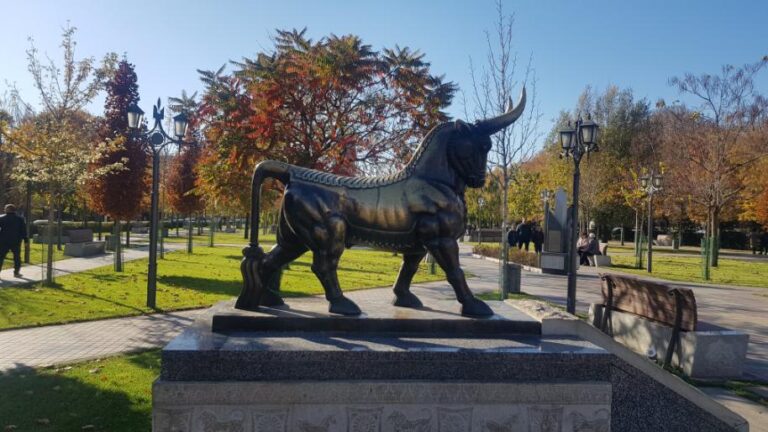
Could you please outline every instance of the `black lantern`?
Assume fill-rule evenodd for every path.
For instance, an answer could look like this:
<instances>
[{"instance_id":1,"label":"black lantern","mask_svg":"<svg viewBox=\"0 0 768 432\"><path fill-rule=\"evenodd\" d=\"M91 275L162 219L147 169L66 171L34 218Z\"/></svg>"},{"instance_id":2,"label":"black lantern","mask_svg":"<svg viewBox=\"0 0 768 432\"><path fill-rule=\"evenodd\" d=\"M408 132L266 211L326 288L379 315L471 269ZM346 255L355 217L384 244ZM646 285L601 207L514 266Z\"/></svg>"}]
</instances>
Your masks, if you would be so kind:
<instances>
[{"instance_id":1,"label":"black lantern","mask_svg":"<svg viewBox=\"0 0 768 432\"><path fill-rule=\"evenodd\" d=\"M570 150L574 144L573 142L575 133L575 129L571 125L569 120L567 127L559 132L561 148L566 151Z\"/></svg>"},{"instance_id":2,"label":"black lantern","mask_svg":"<svg viewBox=\"0 0 768 432\"><path fill-rule=\"evenodd\" d=\"M138 128L141 123L143 119L144 112L134 103L129 106L127 113L128 126L130 129L134 129Z\"/></svg>"},{"instance_id":3,"label":"black lantern","mask_svg":"<svg viewBox=\"0 0 768 432\"><path fill-rule=\"evenodd\" d=\"M173 117L174 135L178 138L185 137L188 125L188 119L187 115L183 112Z\"/></svg>"},{"instance_id":4,"label":"black lantern","mask_svg":"<svg viewBox=\"0 0 768 432\"><path fill-rule=\"evenodd\" d=\"M580 133L583 144L589 148L591 148L596 145L597 137L598 125L592 120L590 115L588 115L586 120L582 122L579 128Z\"/></svg>"},{"instance_id":5,"label":"black lantern","mask_svg":"<svg viewBox=\"0 0 768 432\"><path fill-rule=\"evenodd\" d=\"M659 189L661 189L663 176L657 175L653 177L653 184L654 188Z\"/></svg>"}]
</instances>

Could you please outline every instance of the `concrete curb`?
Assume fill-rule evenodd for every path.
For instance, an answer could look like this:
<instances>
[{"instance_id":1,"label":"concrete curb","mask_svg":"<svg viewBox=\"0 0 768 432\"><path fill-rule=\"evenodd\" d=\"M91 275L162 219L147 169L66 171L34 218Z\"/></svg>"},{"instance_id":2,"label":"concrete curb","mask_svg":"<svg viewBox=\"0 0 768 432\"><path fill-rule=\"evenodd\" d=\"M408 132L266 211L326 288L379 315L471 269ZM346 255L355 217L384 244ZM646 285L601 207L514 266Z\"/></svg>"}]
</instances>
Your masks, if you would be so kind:
<instances>
[{"instance_id":1,"label":"concrete curb","mask_svg":"<svg viewBox=\"0 0 768 432\"><path fill-rule=\"evenodd\" d=\"M471 257L475 258L489 261L491 262L500 263L499 259L494 258L472 253ZM533 267L525 265L521 265L522 269L528 271L532 273L542 274L542 270L541 268Z\"/></svg>"}]
</instances>

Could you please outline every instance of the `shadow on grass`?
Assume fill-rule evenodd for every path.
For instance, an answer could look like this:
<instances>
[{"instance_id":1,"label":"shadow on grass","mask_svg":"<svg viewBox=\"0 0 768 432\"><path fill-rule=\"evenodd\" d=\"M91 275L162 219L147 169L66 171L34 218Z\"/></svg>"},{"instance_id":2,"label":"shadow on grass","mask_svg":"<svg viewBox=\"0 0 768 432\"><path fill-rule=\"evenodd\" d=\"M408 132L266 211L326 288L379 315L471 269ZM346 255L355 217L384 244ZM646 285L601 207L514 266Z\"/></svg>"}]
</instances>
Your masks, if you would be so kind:
<instances>
[{"instance_id":1,"label":"shadow on grass","mask_svg":"<svg viewBox=\"0 0 768 432\"><path fill-rule=\"evenodd\" d=\"M48 369L41 371L25 368L0 375L0 419L0 426L7 430L30 431L72 431L87 430L127 432L151 429L151 385L153 374L145 371L130 375L132 382L128 385L120 381L123 376L112 376L99 372L91 373L85 372L85 377L71 371ZM135 363L138 369L149 369L152 360L140 358L148 354L139 354ZM121 388L117 392L110 388ZM159 366L152 369L157 371Z\"/></svg>"},{"instance_id":2,"label":"shadow on grass","mask_svg":"<svg viewBox=\"0 0 768 432\"><path fill-rule=\"evenodd\" d=\"M214 279L203 278L191 276L158 276L158 282L170 287L189 289L209 293L232 295L236 295L240 292L242 281L238 279L225 281Z\"/></svg>"}]
</instances>

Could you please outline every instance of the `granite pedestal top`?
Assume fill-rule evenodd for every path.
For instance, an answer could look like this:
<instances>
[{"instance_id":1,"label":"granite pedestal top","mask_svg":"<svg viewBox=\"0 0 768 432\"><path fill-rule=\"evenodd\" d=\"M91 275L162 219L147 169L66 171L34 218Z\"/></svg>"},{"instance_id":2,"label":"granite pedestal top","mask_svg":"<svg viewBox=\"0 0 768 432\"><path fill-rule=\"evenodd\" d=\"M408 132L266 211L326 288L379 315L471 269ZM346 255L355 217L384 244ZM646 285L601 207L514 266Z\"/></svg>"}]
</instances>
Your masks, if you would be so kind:
<instances>
[{"instance_id":1,"label":"granite pedestal top","mask_svg":"<svg viewBox=\"0 0 768 432\"><path fill-rule=\"evenodd\" d=\"M211 309L211 327L214 332L228 333L235 332L339 332L377 334L381 333L442 334L473 336L495 334L510 334L541 335L540 322L504 302L489 302L496 315L484 319L464 317L458 312L458 303L452 299L430 299L428 306L418 309L395 307L388 298L368 298L360 296L356 301L364 311L363 315L351 317L329 314L327 301L318 297L288 299L288 304L272 308L263 307L254 313L233 308L234 301L221 302Z\"/></svg>"},{"instance_id":2,"label":"granite pedestal top","mask_svg":"<svg viewBox=\"0 0 768 432\"><path fill-rule=\"evenodd\" d=\"M475 319L459 316L453 302L430 302L429 308L418 310L396 308L388 304L372 305L356 300L368 314L358 317L336 317L324 311L327 306L322 298L291 300L289 308L265 308L257 313L234 310L231 301L218 304L163 349L161 379L168 381L214 381L379 380L568 381L603 381L609 379L610 354L598 347L581 339L541 337L539 323L511 306L502 302L488 302L497 314L490 319Z\"/></svg>"}]
</instances>

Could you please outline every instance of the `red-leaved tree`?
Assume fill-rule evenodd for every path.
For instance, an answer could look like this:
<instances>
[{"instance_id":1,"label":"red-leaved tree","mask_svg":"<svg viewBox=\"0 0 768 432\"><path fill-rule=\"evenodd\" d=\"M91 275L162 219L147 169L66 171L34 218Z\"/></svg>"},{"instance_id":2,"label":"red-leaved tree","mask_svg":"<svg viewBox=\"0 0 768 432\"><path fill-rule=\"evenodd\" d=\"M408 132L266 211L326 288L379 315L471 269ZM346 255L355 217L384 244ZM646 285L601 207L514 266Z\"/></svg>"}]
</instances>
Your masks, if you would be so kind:
<instances>
[{"instance_id":1,"label":"red-leaved tree","mask_svg":"<svg viewBox=\"0 0 768 432\"><path fill-rule=\"evenodd\" d=\"M99 145L105 146L99 158L89 166L91 171L106 170L89 181L87 186L91 208L112 218L115 223L115 271L122 271L120 247L120 221L133 219L141 210L141 204L147 190L147 175L148 157L141 139L130 133L127 120L127 110L129 106L139 101L137 78L133 65L124 59L120 62L114 75L106 84L107 93L104 119L99 129Z\"/></svg>"}]
</instances>

